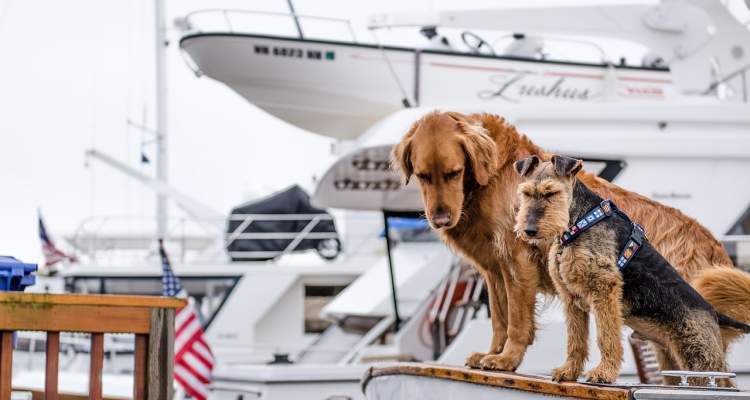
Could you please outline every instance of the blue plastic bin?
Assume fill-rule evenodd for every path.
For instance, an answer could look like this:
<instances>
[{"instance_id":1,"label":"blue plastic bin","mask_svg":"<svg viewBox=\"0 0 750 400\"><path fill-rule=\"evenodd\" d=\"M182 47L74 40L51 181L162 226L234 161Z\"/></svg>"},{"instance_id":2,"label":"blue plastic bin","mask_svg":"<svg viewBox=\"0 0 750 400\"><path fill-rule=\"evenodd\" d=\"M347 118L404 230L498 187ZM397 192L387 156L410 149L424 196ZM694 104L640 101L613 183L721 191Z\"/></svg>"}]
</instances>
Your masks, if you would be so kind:
<instances>
[{"instance_id":1,"label":"blue plastic bin","mask_svg":"<svg viewBox=\"0 0 750 400\"><path fill-rule=\"evenodd\" d=\"M35 284L35 277L34 273L37 269L37 264L24 263L11 256L0 256L0 291L24 291L26 287L30 286ZM14 349L16 342L17 336L14 332Z\"/></svg>"},{"instance_id":2,"label":"blue plastic bin","mask_svg":"<svg viewBox=\"0 0 750 400\"><path fill-rule=\"evenodd\" d=\"M35 284L35 277L34 273L37 269L37 265L35 264L24 263L13 257L9 256L0 256L0 291L23 291L27 287Z\"/></svg>"}]
</instances>

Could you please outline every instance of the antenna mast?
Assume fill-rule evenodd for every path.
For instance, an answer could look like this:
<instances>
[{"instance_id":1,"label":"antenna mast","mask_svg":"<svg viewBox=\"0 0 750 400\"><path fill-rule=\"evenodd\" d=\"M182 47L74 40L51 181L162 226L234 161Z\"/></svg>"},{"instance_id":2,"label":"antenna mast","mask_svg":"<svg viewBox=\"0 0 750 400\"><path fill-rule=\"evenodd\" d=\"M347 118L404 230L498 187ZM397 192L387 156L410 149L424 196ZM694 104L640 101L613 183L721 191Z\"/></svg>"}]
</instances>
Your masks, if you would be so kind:
<instances>
[{"instance_id":1,"label":"antenna mast","mask_svg":"<svg viewBox=\"0 0 750 400\"><path fill-rule=\"evenodd\" d=\"M168 184L168 177L167 168L168 164L167 143L168 124L167 117L167 90L166 57L167 45L164 0L155 0L155 52L156 126L156 180L164 184ZM157 238L166 239L167 231L168 209L167 198L164 193L157 193L156 211L157 225Z\"/></svg>"}]
</instances>

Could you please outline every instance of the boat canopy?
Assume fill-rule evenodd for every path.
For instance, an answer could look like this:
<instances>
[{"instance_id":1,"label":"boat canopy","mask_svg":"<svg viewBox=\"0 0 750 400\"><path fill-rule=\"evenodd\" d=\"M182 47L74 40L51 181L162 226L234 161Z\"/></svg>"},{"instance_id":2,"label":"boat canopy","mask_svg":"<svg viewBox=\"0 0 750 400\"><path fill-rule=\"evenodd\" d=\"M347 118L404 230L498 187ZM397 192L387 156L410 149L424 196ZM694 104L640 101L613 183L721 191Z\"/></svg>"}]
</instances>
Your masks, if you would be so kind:
<instances>
[{"instance_id":1,"label":"boat canopy","mask_svg":"<svg viewBox=\"0 0 750 400\"><path fill-rule=\"evenodd\" d=\"M233 261L245 261L273 259L287 252L316 249L322 257L331 259L338 255L341 246L332 216L324 210L313 206L307 193L296 184L287 189L260 200L243 204L233 209L227 223L227 251ZM329 249L324 246L327 240L333 242L333 247Z\"/></svg>"}]
</instances>

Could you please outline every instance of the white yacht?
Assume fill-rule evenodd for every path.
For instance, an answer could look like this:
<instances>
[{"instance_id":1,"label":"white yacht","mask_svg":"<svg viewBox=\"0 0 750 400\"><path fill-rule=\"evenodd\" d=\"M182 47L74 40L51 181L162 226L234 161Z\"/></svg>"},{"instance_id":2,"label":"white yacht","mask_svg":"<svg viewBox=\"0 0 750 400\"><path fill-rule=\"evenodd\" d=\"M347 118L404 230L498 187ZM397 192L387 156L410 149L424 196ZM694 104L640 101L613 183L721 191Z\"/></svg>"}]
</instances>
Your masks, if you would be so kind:
<instances>
[{"instance_id":1,"label":"white yacht","mask_svg":"<svg viewBox=\"0 0 750 400\"><path fill-rule=\"evenodd\" d=\"M648 3L545 8L507 7L372 16L367 28L374 32L399 29L425 39L423 46L410 47L378 41L362 42L355 37L359 29L346 20L301 15L233 10L198 10L177 21L184 34L180 42L187 66L198 75L215 79L274 116L309 131L336 139L339 158L319 180L312 200L321 207L376 211L387 214L420 212L421 204L415 185L404 186L389 166L388 153L414 120L434 109L495 113L505 117L546 149L585 158L587 167L610 181L675 207L698 219L723 241L737 264L749 268L748 242L750 231L750 185L741 185L750 169L750 83L747 76L750 65L750 31L720 2L705 0L679 0ZM396 325L397 310L381 312L381 322L392 328L373 326L365 354L383 352L383 357L337 357L320 364L218 367L215 375L217 395L227 399L246 394L262 398L318 393L346 398L363 398L358 382L364 367L383 360L434 360L444 365L461 365L467 353L484 350L491 332L486 314L478 303L480 284L466 276L458 260L421 308L402 325ZM540 334L518 371L547 375L551 366L563 359L563 348L559 340L565 322L555 303L546 304L540 318ZM367 389L369 398L410 397L407 383L423 389L436 382L385 377L377 389ZM750 338L734 345L728 359L741 387L748 387ZM647 49L637 63L616 59L617 49L605 49L598 40L614 38L640 44ZM547 51L560 41L590 49L599 60L573 61ZM349 33L333 38L308 33L306 26L335 24ZM643 380L636 357L627 357L621 378L624 382ZM292 29L286 34L264 31L254 21L265 18L282 21ZM336 320L335 306L361 288L358 280L340 294L322 314ZM435 334L427 347L419 327L425 320ZM452 393L439 382L432 393L446 395ZM463 301L444 302L455 295Z\"/></svg>"},{"instance_id":2,"label":"white yacht","mask_svg":"<svg viewBox=\"0 0 750 400\"><path fill-rule=\"evenodd\" d=\"M599 163L607 179L616 179L618 184L680 209L704 223L716 236L747 234L750 215L750 186L731 184L742 180L750 162L750 148L748 100L750 96L748 30L722 3L709 0L685 0L643 4L540 8L502 8L482 10L446 10L433 13L372 16L368 28L377 33L387 28L418 36L417 30L450 37L450 45L436 46L425 37L423 47L398 47L379 42L367 43L351 38L334 40L304 35L306 25L343 25L351 37L357 31L345 20L233 10L199 10L185 16L179 23L186 31L180 42L188 66L199 75L220 81L252 103L283 120L318 134L338 139L340 155L360 163L350 170L365 178L369 172L383 178L365 182L334 170L318 190L338 194L354 186L360 197L404 196L395 176L387 171L387 150L416 118L434 108L501 114L543 147ZM634 42L648 48L636 65L614 60L617 49L606 51L595 40L611 38ZM599 62L575 62L546 51L561 39L597 54ZM282 35L253 30L259 18L297 23L298 29ZM415 191L397 209L417 209L418 198ZM333 200L320 203L334 208L340 204ZM368 209L366 200L353 206ZM718 197L723 206L714 206Z\"/></svg>"},{"instance_id":3,"label":"white yacht","mask_svg":"<svg viewBox=\"0 0 750 400\"><path fill-rule=\"evenodd\" d=\"M491 331L482 298L482 281L421 226L398 227L398 218L417 216L422 205L414 185L404 187L388 166L388 151L415 119L434 108L502 114L545 148L586 158L588 167L607 179L683 210L730 243L729 250L740 265L750 229L750 187L741 183L750 167L750 120L747 73L750 62L750 33L721 3L707 0L676 0L648 4L547 8L508 8L443 11L418 15L373 15L367 28L380 33L386 28L400 29L424 40L424 46L412 47L382 42L359 42L349 21L299 15L231 10L195 11L176 22L185 33L180 42L187 66L198 74L220 81L271 115L312 132L336 139L339 157L317 183L312 199L318 207L353 210L333 212L354 222L343 227L344 253L331 263L311 254L275 254L276 261L229 263L223 249L235 231L225 232L225 218L170 187L161 177L147 178L95 151L88 154L127 173L179 205L197 226L170 236L175 270L198 304L217 361L212 388L214 398L365 398L359 382L370 366L393 361L436 361L444 365L461 365L469 352L485 350ZM102 263L73 268L48 285L78 292L161 293L158 266L122 264L116 269ZM543 375L564 357L560 338L565 323L558 306L541 301L540 334L519 370ZM93 257L102 250L149 249L150 237L104 236L97 225L78 234L79 244ZM637 66L616 60L590 37L613 37L640 43L649 49ZM750 339L734 345L729 361L742 387L748 387ZM546 51L555 40L590 48L596 59L583 62L564 59ZM252 30L254 18L281 19L294 29L289 35ZM321 23L342 26L350 39L312 36L308 26ZM371 398L387 398L394 389L375 376L366 390ZM621 379L627 382L641 379L635 357L627 356ZM35 382L33 371L13 378L20 382ZM248 239L262 237L241 228L236 232ZM384 224L395 226L382 239L378 236ZM296 215L308 222L324 216ZM171 224L158 220L160 234ZM359 220L358 211L371 212Z\"/></svg>"}]
</instances>

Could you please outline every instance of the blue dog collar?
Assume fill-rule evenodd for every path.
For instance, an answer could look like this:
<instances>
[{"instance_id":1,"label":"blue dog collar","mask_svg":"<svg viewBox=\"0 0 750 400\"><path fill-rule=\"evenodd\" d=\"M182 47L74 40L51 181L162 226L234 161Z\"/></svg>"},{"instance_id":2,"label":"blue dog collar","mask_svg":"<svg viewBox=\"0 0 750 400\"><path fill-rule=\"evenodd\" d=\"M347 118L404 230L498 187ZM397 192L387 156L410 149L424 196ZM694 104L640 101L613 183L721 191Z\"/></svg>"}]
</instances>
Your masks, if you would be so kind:
<instances>
[{"instance_id":1,"label":"blue dog collar","mask_svg":"<svg viewBox=\"0 0 750 400\"><path fill-rule=\"evenodd\" d=\"M582 233L597 223L613 214L616 208L611 200L603 200L600 204L589 211L565 232L560 236L560 244L564 246L570 243Z\"/></svg>"}]
</instances>

